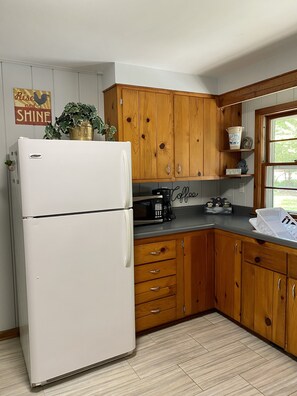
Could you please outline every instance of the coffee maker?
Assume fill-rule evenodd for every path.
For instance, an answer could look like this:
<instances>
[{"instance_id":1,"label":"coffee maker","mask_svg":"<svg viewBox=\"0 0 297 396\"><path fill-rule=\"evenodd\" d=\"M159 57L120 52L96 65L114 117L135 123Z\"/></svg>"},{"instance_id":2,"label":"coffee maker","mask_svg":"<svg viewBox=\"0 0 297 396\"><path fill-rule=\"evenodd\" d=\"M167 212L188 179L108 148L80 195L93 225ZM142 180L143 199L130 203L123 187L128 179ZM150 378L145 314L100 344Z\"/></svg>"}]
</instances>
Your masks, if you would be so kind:
<instances>
[{"instance_id":1,"label":"coffee maker","mask_svg":"<svg viewBox=\"0 0 297 396\"><path fill-rule=\"evenodd\" d=\"M166 187L162 188L159 188L152 190L152 194L155 195L162 195L163 199L163 219L165 222L168 221L175 219L175 215L173 213L171 203L171 189L169 188L164 188Z\"/></svg>"}]
</instances>

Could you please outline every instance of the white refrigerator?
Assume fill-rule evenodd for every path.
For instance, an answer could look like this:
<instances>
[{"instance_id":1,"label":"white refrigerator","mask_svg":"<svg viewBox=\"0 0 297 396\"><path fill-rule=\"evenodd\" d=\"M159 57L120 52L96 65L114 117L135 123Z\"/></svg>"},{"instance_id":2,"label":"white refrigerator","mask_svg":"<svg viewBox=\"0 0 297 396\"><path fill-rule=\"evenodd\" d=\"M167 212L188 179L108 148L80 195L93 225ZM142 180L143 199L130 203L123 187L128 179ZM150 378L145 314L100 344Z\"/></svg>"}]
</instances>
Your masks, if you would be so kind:
<instances>
[{"instance_id":1,"label":"white refrigerator","mask_svg":"<svg viewBox=\"0 0 297 396\"><path fill-rule=\"evenodd\" d=\"M130 143L87 141L62 141L20 138L10 151L10 159L15 162L11 175L11 187L15 253L18 312L21 343L31 386L41 385L70 374L134 352L135 346L133 231L131 165L131 152Z\"/></svg>"}]
</instances>

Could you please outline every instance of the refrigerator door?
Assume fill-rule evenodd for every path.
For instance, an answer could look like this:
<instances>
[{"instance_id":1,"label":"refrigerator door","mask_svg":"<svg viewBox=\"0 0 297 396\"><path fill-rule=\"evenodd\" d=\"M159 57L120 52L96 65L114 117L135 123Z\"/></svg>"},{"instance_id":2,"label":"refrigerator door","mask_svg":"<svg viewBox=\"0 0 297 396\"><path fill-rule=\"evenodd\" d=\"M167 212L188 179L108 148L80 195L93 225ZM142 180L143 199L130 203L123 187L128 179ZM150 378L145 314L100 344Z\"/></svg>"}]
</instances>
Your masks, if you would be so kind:
<instances>
[{"instance_id":1,"label":"refrigerator door","mask_svg":"<svg viewBox=\"0 0 297 396\"><path fill-rule=\"evenodd\" d=\"M22 217L31 217L58 214L87 212L91 211L119 209L132 207L131 153L130 142L118 142L49 140L20 138L16 150L10 150L14 153L18 153L18 174L15 178L19 178L22 195Z\"/></svg>"},{"instance_id":2,"label":"refrigerator door","mask_svg":"<svg viewBox=\"0 0 297 396\"><path fill-rule=\"evenodd\" d=\"M134 284L133 251L133 222L132 209L126 210L32 219L23 219L25 242L26 270L27 281L29 332L29 360L30 364L28 368L31 384L36 385L53 378L133 351L135 347Z\"/></svg>"}]
</instances>

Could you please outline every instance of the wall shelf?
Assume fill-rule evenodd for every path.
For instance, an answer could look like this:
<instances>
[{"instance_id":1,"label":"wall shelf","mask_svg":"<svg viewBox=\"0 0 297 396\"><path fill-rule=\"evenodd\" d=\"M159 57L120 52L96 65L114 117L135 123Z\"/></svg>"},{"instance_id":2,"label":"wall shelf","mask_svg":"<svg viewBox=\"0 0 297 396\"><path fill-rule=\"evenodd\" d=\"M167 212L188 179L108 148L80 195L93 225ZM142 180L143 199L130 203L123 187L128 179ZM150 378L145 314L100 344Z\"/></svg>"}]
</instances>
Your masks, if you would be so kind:
<instances>
[{"instance_id":1,"label":"wall shelf","mask_svg":"<svg viewBox=\"0 0 297 396\"><path fill-rule=\"evenodd\" d=\"M241 152L250 152L250 153L254 152L254 149L225 149L223 150L219 150L222 152L234 153L238 152L236 153Z\"/></svg>"},{"instance_id":2,"label":"wall shelf","mask_svg":"<svg viewBox=\"0 0 297 396\"><path fill-rule=\"evenodd\" d=\"M240 174L238 175L222 175L221 178L241 178L252 177L255 175L253 174Z\"/></svg>"}]
</instances>

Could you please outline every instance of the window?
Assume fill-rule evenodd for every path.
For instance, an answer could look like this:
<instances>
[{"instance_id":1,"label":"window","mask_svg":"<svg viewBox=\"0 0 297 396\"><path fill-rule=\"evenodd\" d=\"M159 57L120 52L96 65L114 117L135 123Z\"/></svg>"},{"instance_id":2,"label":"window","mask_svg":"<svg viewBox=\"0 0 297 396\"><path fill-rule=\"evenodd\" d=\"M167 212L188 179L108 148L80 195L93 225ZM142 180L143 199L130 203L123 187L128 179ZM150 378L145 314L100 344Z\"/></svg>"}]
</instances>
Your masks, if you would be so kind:
<instances>
[{"instance_id":1,"label":"window","mask_svg":"<svg viewBox=\"0 0 297 396\"><path fill-rule=\"evenodd\" d=\"M297 215L297 113L296 102L292 102L294 110L290 109L290 104L276 106L269 108L256 111L256 142L258 142L257 150L255 150L255 182L255 208L264 207L281 207L289 212Z\"/></svg>"}]
</instances>

